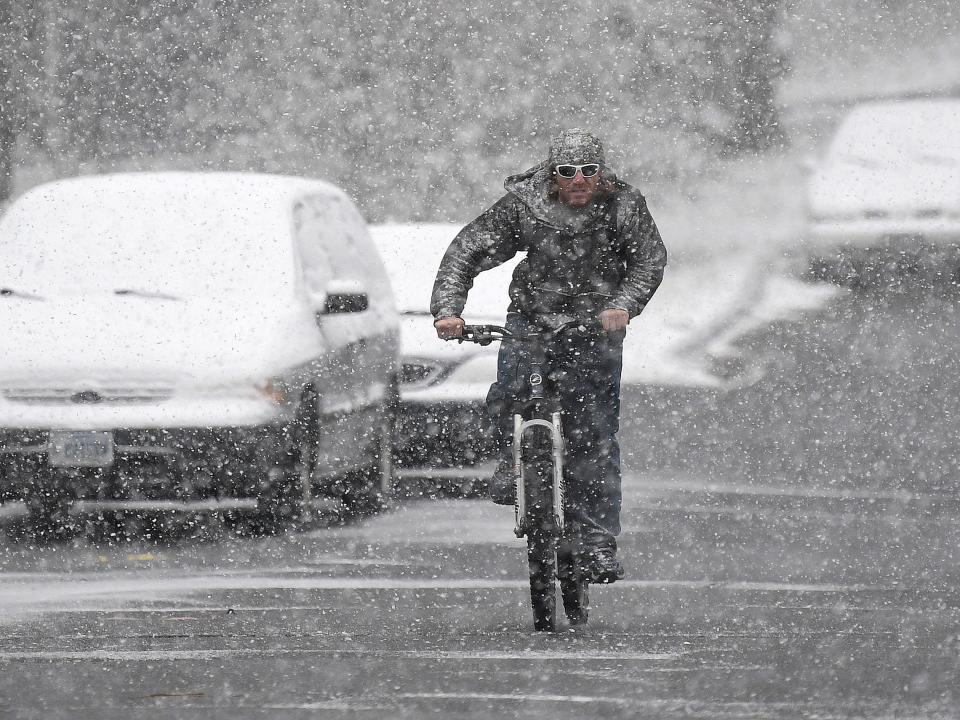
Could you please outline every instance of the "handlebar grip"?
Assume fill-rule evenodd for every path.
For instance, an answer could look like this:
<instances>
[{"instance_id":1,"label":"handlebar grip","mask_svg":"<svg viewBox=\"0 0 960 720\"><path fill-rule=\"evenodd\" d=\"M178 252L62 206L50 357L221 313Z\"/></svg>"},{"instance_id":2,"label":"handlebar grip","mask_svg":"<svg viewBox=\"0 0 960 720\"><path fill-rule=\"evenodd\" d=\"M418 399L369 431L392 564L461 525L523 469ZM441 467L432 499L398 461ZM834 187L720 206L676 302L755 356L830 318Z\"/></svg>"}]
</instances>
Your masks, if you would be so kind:
<instances>
[{"instance_id":1,"label":"handlebar grip","mask_svg":"<svg viewBox=\"0 0 960 720\"><path fill-rule=\"evenodd\" d=\"M464 325L460 336L446 339L455 339L459 342L472 342L481 345L489 345L495 340L501 340L509 335L505 328L494 325Z\"/></svg>"}]
</instances>

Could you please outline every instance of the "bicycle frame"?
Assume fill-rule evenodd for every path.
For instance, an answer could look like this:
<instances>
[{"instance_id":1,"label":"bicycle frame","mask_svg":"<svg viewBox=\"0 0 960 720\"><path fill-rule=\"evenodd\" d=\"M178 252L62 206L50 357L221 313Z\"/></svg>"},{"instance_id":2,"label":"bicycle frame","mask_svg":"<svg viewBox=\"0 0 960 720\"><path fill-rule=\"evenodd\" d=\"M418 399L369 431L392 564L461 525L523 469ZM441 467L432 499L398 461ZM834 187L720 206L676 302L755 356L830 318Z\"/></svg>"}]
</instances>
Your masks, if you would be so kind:
<instances>
[{"instance_id":1,"label":"bicycle frame","mask_svg":"<svg viewBox=\"0 0 960 720\"><path fill-rule=\"evenodd\" d=\"M518 404L532 407L531 418L525 419L522 412L514 411L513 419L512 467L516 481L515 532L516 537L522 537L527 533L526 520L527 516L523 450L524 433L539 427L546 428L550 434L552 446L553 470L553 513L558 533L562 533L565 526L564 442L562 428L561 413L556 409L546 413L541 410L541 405L550 400L548 387L546 382L547 342L580 323L574 321L566 323L551 331L529 333L522 335L517 335L499 326L488 325L464 326L465 335L458 340L486 345L496 340L528 343L531 357L531 368L527 379L529 393L526 399L520 399Z\"/></svg>"},{"instance_id":2,"label":"bicycle frame","mask_svg":"<svg viewBox=\"0 0 960 720\"><path fill-rule=\"evenodd\" d=\"M526 535L526 499L522 441L524 432L533 427L542 426L547 428L551 431L553 462L553 478L554 518L558 531L562 532L564 528L564 502L565 491L563 479L564 461L564 450L560 412L554 410L549 421L537 418L525 421L520 413L514 413L513 454L513 467L516 480L515 534L518 538Z\"/></svg>"},{"instance_id":3,"label":"bicycle frame","mask_svg":"<svg viewBox=\"0 0 960 720\"><path fill-rule=\"evenodd\" d=\"M545 380L549 378L548 343L565 330L581 323L571 322L551 331L515 334L500 326L464 326L462 337L455 339L486 345L498 340L527 343L531 361L525 393L514 400L512 466L515 479L515 536L527 538L528 565L535 630L552 632L555 628L555 582L559 580L564 609L572 626L587 623L589 604L587 593L588 581L577 568L575 546L580 542L576 523L567 524L565 516L565 453L559 395ZM535 485L528 488L527 468L536 474ZM547 439L535 435L549 433L549 454L544 443ZM525 444L531 451L531 457L524 456ZM528 498L534 503L533 508L527 508ZM560 550L562 542L567 544L567 550ZM546 470L545 463L550 462L551 471Z\"/></svg>"}]
</instances>

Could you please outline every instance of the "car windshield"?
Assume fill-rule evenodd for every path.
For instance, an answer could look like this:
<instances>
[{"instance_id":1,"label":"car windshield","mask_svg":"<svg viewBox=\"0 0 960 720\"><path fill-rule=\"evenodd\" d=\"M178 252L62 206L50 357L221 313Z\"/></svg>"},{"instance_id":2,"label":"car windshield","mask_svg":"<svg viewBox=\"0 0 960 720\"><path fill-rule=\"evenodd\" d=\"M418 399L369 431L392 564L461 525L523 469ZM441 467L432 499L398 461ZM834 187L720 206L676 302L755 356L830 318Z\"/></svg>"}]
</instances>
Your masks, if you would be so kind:
<instances>
[{"instance_id":1,"label":"car windshield","mask_svg":"<svg viewBox=\"0 0 960 720\"><path fill-rule=\"evenodd\" d=\"M134 183L85 187L78 181L50 189L40 188L14 204L0 223L0 250L5 260L0 276L1 286L44 297L109 293L152 299L213 297L229 293L274 293L282 284L292 287L294 275L290 231L284 213L252 201L249 195L216 188L185 187L174 181L151 185L148 191Z\"/></svg>"},{"instance_id":2,"label":"car windshield","mask_svg":"<svg viewBox=\"0 0 960 720\"><path fill-rule=\"evenodd\" d=\"M841 159L873 165L934 164L960 164L960 104L945 103L926 107L886 106L881 109L853 113L840 129L832 147L832 154Z\"/></svg>"}]
</instances>

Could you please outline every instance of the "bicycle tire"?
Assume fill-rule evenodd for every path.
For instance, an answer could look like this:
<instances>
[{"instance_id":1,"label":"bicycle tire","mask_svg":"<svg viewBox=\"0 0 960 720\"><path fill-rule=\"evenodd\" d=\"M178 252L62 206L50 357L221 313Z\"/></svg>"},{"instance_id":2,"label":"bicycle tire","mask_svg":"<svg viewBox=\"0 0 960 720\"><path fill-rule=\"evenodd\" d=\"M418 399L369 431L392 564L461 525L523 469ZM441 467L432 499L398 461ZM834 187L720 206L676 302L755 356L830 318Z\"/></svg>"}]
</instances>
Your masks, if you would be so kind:
<instances>
[{"instance_id":1,"label":"bicycle tire","mask_svg":"<svg viewBox=\"0 0 960 720\"><path fill-rule=\"evenodd\" d=\"M553 514L552 493L549 489L552 482L552 461L538 461L526 464L527 526L526 530L530 587L530 596L535 631L554 632L556 625L557 534L557 529Z\"/></svg>"},{"instance_id":2,"label":"bicycle tire","mask_svg":"<svg viewBox=\"0 0 960 720\"><path fill-rule=\"evenodd\" d=\"M582 570L578 551L580 543L579 536L579 529L574 526L567 526L565 536L558 549L558 577L564 611L571 626L577 626L586 624L589 616L589 595L588 591L589 579Z\"/></svg>"},{"instance_id":3,"label":"bicycle tire","mask_svg":"<svg viewBox=\"0 0 960 720\"><path fill-rule=\"evenodd\" d=\"M552 533L530 532L527 538L531 604L534 618L534 630L553 633L556 626L556 592L555 579L556 575L555 542Z\"/></svg>"}]
</instances>

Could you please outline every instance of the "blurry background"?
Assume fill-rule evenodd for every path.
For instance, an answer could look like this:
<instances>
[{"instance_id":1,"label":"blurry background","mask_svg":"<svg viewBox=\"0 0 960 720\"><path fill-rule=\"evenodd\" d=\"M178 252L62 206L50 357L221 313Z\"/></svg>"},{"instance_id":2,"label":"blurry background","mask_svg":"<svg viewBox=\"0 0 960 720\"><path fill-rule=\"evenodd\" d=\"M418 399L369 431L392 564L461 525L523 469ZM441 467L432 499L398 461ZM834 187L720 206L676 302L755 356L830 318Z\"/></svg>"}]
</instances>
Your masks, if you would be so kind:
<instances>
[{"instance_id":1,"label":"blurry background","mask_svg":"<svg viewBox=\"0 0 960 720\"><path fill-rule=\"evenodd\" d=\"M333 181L353 195L370 221L466 220L498 198L503 177L540 161L550 136L562 127L585 126L606 138L612 165L647 194L681 253L707 251L725 231L729 242L756 242L741 224L724 222L724 203L710 203L718 195L756 188L762 195L732 213L738 217L759 216L771 237L769 208L790 213L796 157L810 151L845 106L869 97L960 93L960 9L954 0L759 0L615 1L495 0L464 7L446 0L102 0L2 0L0 12L0 200L47 179L83 173L133 169L237 169L313 175ZM691 209L705 224L690 225ZM705 227L713 237L697 243Z\"/></svg>"}]
</instances>

